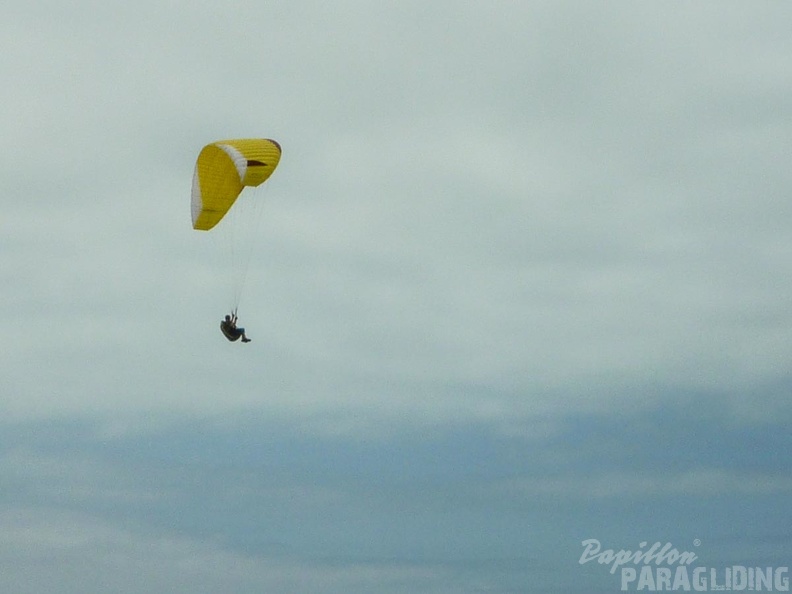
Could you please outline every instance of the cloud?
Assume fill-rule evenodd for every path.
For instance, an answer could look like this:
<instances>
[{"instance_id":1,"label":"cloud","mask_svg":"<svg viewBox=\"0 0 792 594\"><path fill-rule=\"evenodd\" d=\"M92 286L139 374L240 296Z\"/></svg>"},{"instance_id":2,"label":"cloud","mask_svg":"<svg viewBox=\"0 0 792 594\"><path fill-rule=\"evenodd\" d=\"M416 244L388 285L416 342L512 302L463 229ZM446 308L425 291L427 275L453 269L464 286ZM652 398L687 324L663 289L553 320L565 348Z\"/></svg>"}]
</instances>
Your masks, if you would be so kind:
<instances>
[{"instance_id":1,"label":"cloud","mask_svg":"<svg viewBox=\"0 0 792 594\"><path fill-rule=\"evenodd\" d=\"M437 594L453 591L453 581L443 567L388 563L339 563L307 562L288 558L250 556L225 550L213 543L125 529L79 514L39 508L23 508L5 511L0 518L4 527L0 539L0 553L4 560L1 582L5 589L23 594L46 591L69 593L111 591L128 594L156 591L195 593L225 591L244 592L361 592L373 589L384 592L402 592L406 586Z\"/></svg>"},{"instance_id":2,"label":"cloud","mask_svg":"<svg viewBox=\"0 0 792 594\"><path fill-rule=\"evenodd\" d=\"M668 385L730 396L784 381L790 322L785 305L790 249L783 189L788 183L784 146L783 38L770 11L688 9L689 22L664 9L631 6L573 13L552 3L506 10L391 5L376 11L354 3L345 8L344 26L318 4L307 3L288 9L211 13L164 6L148 12L144 27L114 11L49 11L43 20L26 8L16 13L14 36L28 51L5 67L17 81L3 125L15 145L3 167L2 192L19 197L9 206L15 224L6 236L4 302L9 336L8 408L23 416L58 411L169 408L227 410L254 405L302 411L412 409L439 416L465 411L471 416L555 411L590 410L591 400L652 404ZM209 139L256 133L280 138L285 156L266 193L267 206L250 271L244 322L257 341L243 357L211 341L225 300L212 243L189 229L186 201L195 153ZM213 375L224 369L235 379L232 389ZM742 34L735 19L764 35ZM237 33L216 43L225 28Z\"/></svg>"},{"instance_id":3,"label":"cloud","mask_svg":"<svg viewBox=\"0 0 792 594\"><path fill-rule=\"evenodd\" d=\"M598 500L616 497L631 498L645 497L650 498L683 496L696 498L719 496L726 492L748 496L783 495L792 491L792 482L787 477L762 475L747 477L741 474L716 470L703 469L703 470L664 474L607 473L586 477L570 477L563 479L546 477L528 480L509 485L500 485L499 489L515 490L523 493L527 496L539 496L543 497L562 496L566 497L575 492L579 497L591 500Z\"/></svg>"},{"instance_id":4,"label":"cloud","mask_svg":"<svg viewBox=\"0 0 792 594\"><path fill-rule=\"evenodd\" d=\"M275 591L369 591L376 581L387 591L458 591L478 586L500 592L532 578L547 584L546 591L564 591L577 577L569 573L568 559L580 554L579 540L595 535L604 541L631 543L637 539L705 538L714 547L709 554L753 560L758 542L769 556L788 540L777 529L792 486L788 478L788 433L785 422L745 425L702 400L709 418L687 418L686 408L622 415L548 416L504 433L500 424L382 425L366 434L357 429L328 432L326 421L274 419L252 414L201 419L117 416L109 424L94 419L5 424L2 432L0 470L5 482L0 517L7 529L0 543L0 561L17 560L2 579L38 589L60 576L66 586L96 592L109 582L120 592L160 583L174 591L208 591L226 586L242 592L265 588Z\"/></svg>"}]
</instances>

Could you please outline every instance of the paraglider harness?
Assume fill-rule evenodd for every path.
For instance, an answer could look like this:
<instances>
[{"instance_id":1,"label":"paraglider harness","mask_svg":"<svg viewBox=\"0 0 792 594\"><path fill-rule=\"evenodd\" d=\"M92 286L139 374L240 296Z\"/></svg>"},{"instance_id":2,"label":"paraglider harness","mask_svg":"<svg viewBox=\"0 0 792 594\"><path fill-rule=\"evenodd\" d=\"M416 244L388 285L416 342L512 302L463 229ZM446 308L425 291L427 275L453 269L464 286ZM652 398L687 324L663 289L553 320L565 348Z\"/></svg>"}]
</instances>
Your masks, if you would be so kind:
<instances>
[{"instance_id":1,"label":"paraglider harness","mask_svg":"<svg viewBox=\"0 0 792 594\"><path fill-rule=\"evenodd\" d=\"M220 328L226 338L230 341L235 341L242 337L244 330L236 328L237 314L236 310L235 310L220 323Z\"/></svg>"}]
</instances>

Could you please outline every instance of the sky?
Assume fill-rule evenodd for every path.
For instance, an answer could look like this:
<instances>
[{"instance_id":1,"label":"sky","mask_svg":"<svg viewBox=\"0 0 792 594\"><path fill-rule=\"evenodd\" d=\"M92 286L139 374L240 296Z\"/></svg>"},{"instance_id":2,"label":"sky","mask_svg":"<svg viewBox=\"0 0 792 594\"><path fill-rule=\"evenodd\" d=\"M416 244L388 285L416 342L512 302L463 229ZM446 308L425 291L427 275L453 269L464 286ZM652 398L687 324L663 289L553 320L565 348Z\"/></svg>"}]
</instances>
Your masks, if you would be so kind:
<instances>
[{"instance_id":1,"label":"sky","mask_svg":"<svg viewBox=\"0 0 792 594\"><path fill-rule=\"evenodd\" d=\"M792 200L792 69L791 4L779 1L609 2L294 1L286 3L238 2L31 0L0 8L0 75L5 82L0 111L0 267L3 341L0 345L0 590L17 593L455 593L498 594L620 591L620 571L582 557L587 539L615 552L666 542L708 568L790 566L792 546L792 403ZM190 192L196 155L209 141L244 137L274 138L284 147L280 166L266 184L242 197L261 201L239 315L252 343L227 343L217 327L229 300L228 261L219 236L190 228Z\"/></svg>"}]
</instances>

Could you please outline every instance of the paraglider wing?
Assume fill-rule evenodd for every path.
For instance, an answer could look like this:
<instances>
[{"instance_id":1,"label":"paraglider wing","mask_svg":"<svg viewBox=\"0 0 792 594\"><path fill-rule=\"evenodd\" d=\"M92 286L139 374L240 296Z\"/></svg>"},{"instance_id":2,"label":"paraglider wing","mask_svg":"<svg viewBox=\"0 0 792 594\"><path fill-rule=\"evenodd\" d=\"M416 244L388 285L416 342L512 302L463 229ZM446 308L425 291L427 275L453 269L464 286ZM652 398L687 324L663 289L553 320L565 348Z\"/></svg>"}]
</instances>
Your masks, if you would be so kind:
<instances>
[{"instance_id":1,"label":"paraglider wing","mask_svg":"<svg viewBox=\"0 0 792 594\"><path fill-rule=\"evenodd\" d=\"M199 230L208 230L213 228L230 209L245 186L257 186L268 179L277 166L281 155L281 149L278 143L269 139L235 139L215 142L204 147L198 157L194 171L191 205L193 228Z\"/></svg>"}]
</instances>

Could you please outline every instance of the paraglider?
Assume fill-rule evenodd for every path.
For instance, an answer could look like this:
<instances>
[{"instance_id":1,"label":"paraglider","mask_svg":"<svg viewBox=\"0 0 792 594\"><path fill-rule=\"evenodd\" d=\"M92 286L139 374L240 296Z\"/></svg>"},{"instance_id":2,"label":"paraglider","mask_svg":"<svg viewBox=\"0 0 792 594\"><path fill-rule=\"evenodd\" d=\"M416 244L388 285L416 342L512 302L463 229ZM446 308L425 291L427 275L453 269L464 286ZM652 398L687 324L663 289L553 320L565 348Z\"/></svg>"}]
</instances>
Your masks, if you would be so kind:
<instances>
[{"instance_id":1,"label":"paraglider","mask_svg":"<svg viewBox=\"0 0 792 594\"><path fill-rule=\"evenodd\" d=\"M234 139L214 142L205 146L197 158L192 186L191 211L193 228L202 231L212 230L231 210L245 187L255 187L265 182L275 170L281 157L281 147L276 141L269 139ZM241 338L243 342L250 342L242 328L237 327L237 311L241 297L241 288L246 272L244 264L239 278L235 280L237 287L230 314L221 323L221 330L228 340L235 341ZM234 232L235 221L228 225L230 233ZM232 254L236 253L236 249L232 247Z\"/></svg>"},{"instance_id":2,"label":"paraglider","mask_svg":"<svg viewBox=\"0 0 792 594\"><path fill-rule=\"evenodd\" d=\"M222 332L229 341L233 342L241 338L243 343L246 343L252 341L245 335L245 329L237 326L237 317L235 312L229 315L226 315L220 326Z\"/></svg>"}]
</instances>

